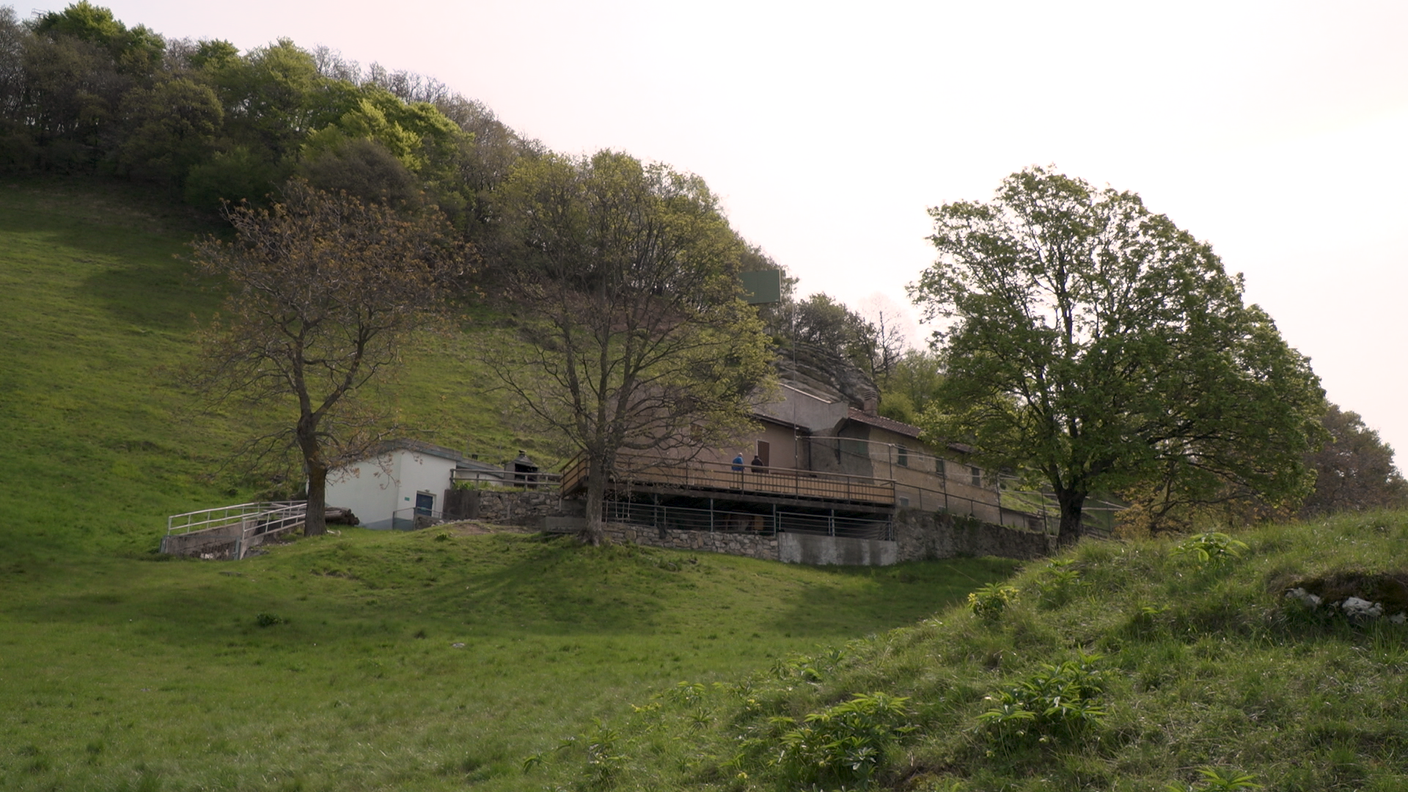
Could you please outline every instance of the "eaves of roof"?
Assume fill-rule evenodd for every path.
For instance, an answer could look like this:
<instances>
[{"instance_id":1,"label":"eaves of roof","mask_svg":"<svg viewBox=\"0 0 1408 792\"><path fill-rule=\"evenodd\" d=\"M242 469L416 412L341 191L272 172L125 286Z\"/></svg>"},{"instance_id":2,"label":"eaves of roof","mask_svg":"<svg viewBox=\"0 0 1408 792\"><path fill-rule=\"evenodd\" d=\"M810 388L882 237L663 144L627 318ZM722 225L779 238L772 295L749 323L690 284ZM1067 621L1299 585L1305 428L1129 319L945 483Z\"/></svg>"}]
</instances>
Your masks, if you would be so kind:
<instances>
[{"instance_id":1,"label":"eaves of roof","mask_svg":"<svg viewBox=\"0 0 1408 792\"><path fill-rule=\"evenodd\" d=\"M902 422L876 415L869 414L855 408L849 408L848 419L853 421L917 439L922 432L919 428Z\"/></svg>"}]
</instances>

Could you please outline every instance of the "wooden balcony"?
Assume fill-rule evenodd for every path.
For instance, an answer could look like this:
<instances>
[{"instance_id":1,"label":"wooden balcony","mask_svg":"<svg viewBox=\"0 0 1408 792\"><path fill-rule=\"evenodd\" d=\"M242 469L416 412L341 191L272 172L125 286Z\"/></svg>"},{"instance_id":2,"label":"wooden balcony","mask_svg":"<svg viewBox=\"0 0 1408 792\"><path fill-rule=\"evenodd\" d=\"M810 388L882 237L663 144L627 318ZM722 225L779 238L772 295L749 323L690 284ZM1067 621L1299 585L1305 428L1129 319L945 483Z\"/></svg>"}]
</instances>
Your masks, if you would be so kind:
<instances>
[{"instance_id":1,"label":"wooden balcony","mask_svg":"<svg viewBox=\"0 0 1408 792\"><path fill-rule=\"evenodd\" d=\"M896 504L895 485L892 480L781 468L772 468L756 473L749 465L742 471L736 471L731 464L656 460L643 456L628 456L621 459L620 469L608 486L608 492L663 492L673 494L694 494L713 497L744 496L813 501L837 504L862 504L870 506L892 507ZM565 497L585 490L588 467L583 457L577 457L567 465L562 474L562 492Z\"/></svg>"}]
</instances>

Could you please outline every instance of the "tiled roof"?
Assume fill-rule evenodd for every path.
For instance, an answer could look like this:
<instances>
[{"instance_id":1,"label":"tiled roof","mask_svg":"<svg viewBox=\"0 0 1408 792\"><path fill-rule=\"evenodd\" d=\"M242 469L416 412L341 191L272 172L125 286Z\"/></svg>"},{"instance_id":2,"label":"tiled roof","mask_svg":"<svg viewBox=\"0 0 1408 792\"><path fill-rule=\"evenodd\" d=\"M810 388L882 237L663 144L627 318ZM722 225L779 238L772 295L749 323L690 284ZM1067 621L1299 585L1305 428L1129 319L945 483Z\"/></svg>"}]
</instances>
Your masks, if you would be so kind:
<instances>
[{"instance_id":1,"label":"tiled roof","mask_svg":"<svg viewBox=\"0 0 1408 792\"><path fill-rule=\"evenodd\" d=\"M921 432L919 428L902 422L876 415L869 414L853 407L849 409L848 416L850 420L876 427L885 430L917 439Z\"/></svg>"}]
</instances>

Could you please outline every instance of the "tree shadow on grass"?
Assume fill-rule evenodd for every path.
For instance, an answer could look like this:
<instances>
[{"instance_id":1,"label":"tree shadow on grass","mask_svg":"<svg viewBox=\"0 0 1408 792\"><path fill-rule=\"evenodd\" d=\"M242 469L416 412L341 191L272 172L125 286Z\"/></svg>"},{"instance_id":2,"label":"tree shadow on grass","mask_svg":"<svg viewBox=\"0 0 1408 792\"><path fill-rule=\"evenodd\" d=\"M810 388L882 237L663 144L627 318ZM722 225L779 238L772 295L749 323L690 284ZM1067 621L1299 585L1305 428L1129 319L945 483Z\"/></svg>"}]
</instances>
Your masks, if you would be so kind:
<instances>
[{"instance_id":1,"label":"tree shadow on grass","mask_svg":"<svg viewBox=\"0 0 1408 792\"><path fill-rule=\"evenodd\" d=\"M888 567L817 567L818 580L796 595L777 616L773 629L797 636L830 636L840 632L858 636L912 624L951 606L964 602L968 593L986 584L1007 579L1017 572L1023 562L998 557L911 562Z\"/></svg>"},{"instance_id":2,"label":"tree shadow on grass","mask_svg":"<svg viewBox=\"0 0 1408 792\"><path fill-rule=\"evenodd\" d=\"M198 222L179 207L164 206L139 190L87 181L81 185L19 184L0 191L0 234L39 241L23 254L40 266L65 271L64 277L79 285L80 298L109 312L121 323L147 330L189 330L192 311L207 316L217 303L215 294L204 291L193 276L186 243L197 234L217 229L215 225Z\"/></svg>"}]
</instances>

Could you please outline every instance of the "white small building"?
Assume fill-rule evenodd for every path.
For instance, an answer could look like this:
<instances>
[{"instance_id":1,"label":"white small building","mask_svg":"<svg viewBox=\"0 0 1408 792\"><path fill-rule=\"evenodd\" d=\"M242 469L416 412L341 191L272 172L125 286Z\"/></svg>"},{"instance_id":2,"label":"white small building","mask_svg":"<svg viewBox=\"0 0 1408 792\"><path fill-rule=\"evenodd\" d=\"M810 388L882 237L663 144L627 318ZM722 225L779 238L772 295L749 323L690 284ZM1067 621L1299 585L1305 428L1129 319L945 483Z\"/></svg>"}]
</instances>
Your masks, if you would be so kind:
<instances>
[{"instance_id":1,"label":"white small building","mask_svg":"<svg viewBox=\"0 0 1408 792\"><path fill-rule=\"evenodd\" d=\"M325 501L330 507L350 508L364 527L375 529L411 529L416 515L440 517L445 491L453 487L457 468L473 472L473 476L460 476L481 481L505 480L508 476L503 470L467 457L457 451L421 441L400 440L389 443L380 455L329 472Z\"/></svg>"}]
</instances>

